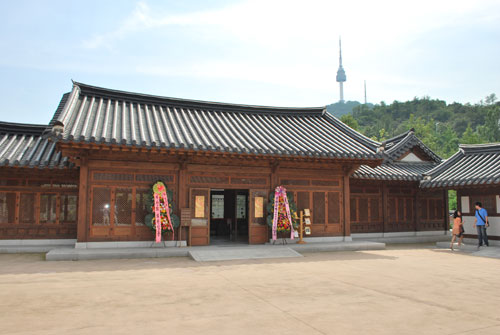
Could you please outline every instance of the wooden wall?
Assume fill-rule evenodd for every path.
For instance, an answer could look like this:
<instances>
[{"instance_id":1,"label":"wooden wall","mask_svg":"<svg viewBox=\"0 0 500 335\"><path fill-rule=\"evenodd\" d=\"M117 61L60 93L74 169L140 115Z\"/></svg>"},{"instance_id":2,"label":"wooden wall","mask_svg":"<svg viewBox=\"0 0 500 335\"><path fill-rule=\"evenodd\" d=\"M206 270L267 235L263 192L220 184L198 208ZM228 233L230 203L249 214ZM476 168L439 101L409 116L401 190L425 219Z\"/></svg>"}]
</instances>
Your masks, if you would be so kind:
<instances>
[{"instance_id":1,"label":"wooden wall","mask_svg":"<svg viewBox=\"0 0 500 335\"><path fill-rule=\"evenodd\" d=\"M422 191L415 182L392 182L364 181L351 179L350 209L351 213L351 233L407 232L414 231L442 231L447 229L447 197L445 191Z\"/></svg>"},{"instance_id":2,"label":"wooden wall","mask_svg":"<svg viewBox=\"0 0 500 335\"><path fill-rule=\"evenodd\" d=\"M35 169L1 168L0 173L0 239L76 239L76 233L78 214L78 170L57 170L43 171Z\"/></svg>"},{"instance_id":3,"label":"wooden wall","mask_svg":"<svg viewBox=\"0 0 500 335\"><path fill-rule=\"evenodd\" d=\"M461 188L457 189L457 205L463 216L465 231L465 237L470 238L477 238L476 231L473 226L475 211L475 202L481 202L483 207L487 210L488 216L488 220L490 225L488 229L487 228L488 239L498 241L500 240L500 185L496 185L486 185L479 187L475 187ZM461 197L468 197L468 204L469 210L463 207L462 200L466 202L467 198L463 198Z\"/></svg>"},{"instance_id":4,"label":"wooden wall","mask_svg":"<svg viewBox=\"0 0 500 335\"><path fill-rule=\"evenodd\" d=\"M289 191L294 193L299 209L310 208L312 215L312 236L340 236L346 233L345 229L348 218L345 214L345 175L341 165L331 165L315 168L315 164L296 164L287 162L272 164L267 161L257 162L250 160L237 161L220 159L207 161L192 159L186 160L165 156L165 162L150 161L146 162L134 161L130 154L117 153L114 160L95 154L79 161L81 173L80 180L80 201L88 206L81 211L78 232L78 241L87 241L153 240L152 232L143 224L144 210L140 195L147 191L151 184L158 179L163 180L174 193L174 197L177 207L173 211L179 215L181 208L193 208L193 192L206 194L206 190L215 189L248 189L251 194L265 195L267 208L268 195L279 185L284 185ZM268 238L268 229L264 220L254 220L248 223L253 231L249 234L251 243L264 243ZM209 228L198 225L191 227L191 239L194 244L203 245L209 243ZM187 235L187 227L183 230L183 236Z\"/></svg>"},{"instance_id":5,"label":"wooden wall","mask_svg":"<svg viewBox=\"0 0 500 335\"><path fill-rule=\"evenodd\" d=\"M147 240L153 240L154 236L150 228L145 225L145 217L148 213L145 200L150 191L151 185L158 180L162 180L173 193L174 203L178 205L178 172L176 166L167 164L162 166L151 166L142 163L132 164L117 164L107 161L94 161L90 160L88 164L86 213L87 221L84 228L87 231L80 233L79 240L96 241L123 241L132 240L136 241ZM179 215L179 206L172 210ZM166 235L166 240L172 237Z\"/></svg>"}]
</instances>

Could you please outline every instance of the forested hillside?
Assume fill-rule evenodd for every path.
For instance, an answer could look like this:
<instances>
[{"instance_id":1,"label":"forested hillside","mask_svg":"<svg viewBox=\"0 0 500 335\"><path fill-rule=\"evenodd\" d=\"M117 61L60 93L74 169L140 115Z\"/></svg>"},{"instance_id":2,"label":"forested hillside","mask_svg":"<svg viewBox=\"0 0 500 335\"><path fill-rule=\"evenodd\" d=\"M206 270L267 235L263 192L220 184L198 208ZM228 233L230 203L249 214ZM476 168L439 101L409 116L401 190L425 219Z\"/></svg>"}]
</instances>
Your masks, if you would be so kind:
<instances>
[{"instance_id":1,"label":"forested hillside","mask_svg":"<svg viewBox=\"0 0 500 335\"><path fill-rule=\"evenodd\" d=\"M354 108L358 107L362 104L361 103L357 101L348 101L344 102L337 102L326 106L328 112L336 116L337 117L341 117L341 116L352 112ZM374 105L370 103L365 104L368 108L372 108Z\"/></svg>"},{"instance_id":2,"label":"forested hillside","mask_svg":"<svg viewBox=\"0 0 500 335\"><path fill-rule=\"evenodd\" d=\"M442 157L447 158L457 151L459 143L464 144L473 144L495 142L500 142L500 104L494 94L490 94L485 100L473 105L456 103L448 104L444 101L426 97L413 99L412 101L402 102L395 101L388 105L383 102L372 107L361 105L353 108L353 113L342 115L341 120L362 133L374 139L381 141L402 133L414 127L417 136L434 151Z\"/></svg>"}]
</instances>

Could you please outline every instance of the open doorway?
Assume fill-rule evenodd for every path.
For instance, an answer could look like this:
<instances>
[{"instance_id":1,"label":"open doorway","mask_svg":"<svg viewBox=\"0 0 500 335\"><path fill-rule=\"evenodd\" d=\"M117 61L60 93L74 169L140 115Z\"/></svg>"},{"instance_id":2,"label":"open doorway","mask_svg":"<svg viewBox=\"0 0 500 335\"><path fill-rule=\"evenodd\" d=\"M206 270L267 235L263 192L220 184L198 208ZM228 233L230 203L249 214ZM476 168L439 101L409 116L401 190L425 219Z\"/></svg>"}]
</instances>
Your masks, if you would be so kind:
<instances>
[{"instance_id":1,"label":"open doorway","mask_svg":"<svg viewBox=\"0 0 500 335\"><path fill-rule=\"evenodd\" d=\"M221 189L212 189L210 193L211 200L210 203L210 238L211 244L233 244L237 243L248 244L248 216L249 190Z\"/></svg>"}]
</instances>

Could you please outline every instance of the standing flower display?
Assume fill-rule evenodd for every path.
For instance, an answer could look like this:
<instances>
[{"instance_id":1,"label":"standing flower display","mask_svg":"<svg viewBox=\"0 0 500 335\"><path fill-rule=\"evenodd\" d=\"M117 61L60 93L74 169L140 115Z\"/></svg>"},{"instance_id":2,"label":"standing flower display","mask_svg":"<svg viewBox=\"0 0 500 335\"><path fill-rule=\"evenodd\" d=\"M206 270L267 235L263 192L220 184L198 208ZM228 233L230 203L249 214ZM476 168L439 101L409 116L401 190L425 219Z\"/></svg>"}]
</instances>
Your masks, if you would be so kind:
<instances>
[{"instance_id":1,"label":"standing flower display","mask_svg":"<svg viewBox=\"0 0 500 335\"><path fill-rule=\"evenodd\" d=\"M168 190L164 183L161 181L156 181L151 188L151 193L149 198L147 207L151 212L146 216L145 221L146 225L152 229L156 236L155 242L157 243L161 242L161 238L164 233L171 232L172 240L174 239L174 229L179 226L179 218L172 212L173 202L172 203L173 195L172 191Z\"/></svg>"},{"instance_id":2,"label":"standing flower display","mask_svg":"<svg viewBox=\"0 0 500 335\"><path fill-rule=\"evenodd\" d=\"M276 241L278 233L285 234L289 232L291 239L294 239L294 228L297 226L296 213L297 208L293 200L293 193L287 193L285 188L282 186L278 186L275 190L275 192L271 194L270 198L271 200L268 206L268 214L267 222L272 230L272 239Z\"/></svg>"}]
</instances>

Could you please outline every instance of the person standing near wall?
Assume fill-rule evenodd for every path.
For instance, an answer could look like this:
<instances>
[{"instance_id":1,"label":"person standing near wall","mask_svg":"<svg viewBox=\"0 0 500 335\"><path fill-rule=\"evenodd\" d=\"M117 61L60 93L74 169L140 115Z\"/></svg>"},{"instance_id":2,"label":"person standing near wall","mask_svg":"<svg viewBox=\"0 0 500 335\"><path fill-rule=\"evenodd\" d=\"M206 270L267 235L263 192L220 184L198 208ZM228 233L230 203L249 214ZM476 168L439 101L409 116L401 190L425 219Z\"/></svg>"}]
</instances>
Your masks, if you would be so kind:
<instances>
[{"instance_id":1,"label":"person standing near wall","mask_svg":"<svg viewBox=\"0 0 500 335\"><path fill-rule=\"evenodd\" d=\"M457 238L458 237L459 238L458 245L458 247L462 245L464 230L463 226L462 215L460 211L456 210L455 211L453 215L454 219L452 232L453 236L450 245L450 249L454 251L453 244Z\"/></svg>"},{"instance_id":2,"label":"person standing near wall","mask_svg":"<svg viewBox=\"0 0 500 335\"><path fill-rule=\"evenodd\" d=\"M478 242L478 248L482 246L484 240L484 244L488 247L489 246L488 239L486 231L486 229L489 225L488 220L488 214L486 210L487 209L482 208L482 203L480 202L476 202L475 205L476 210L475 213L475 217L474 228L477 228Z\"/></svg>"}]
</instances>

